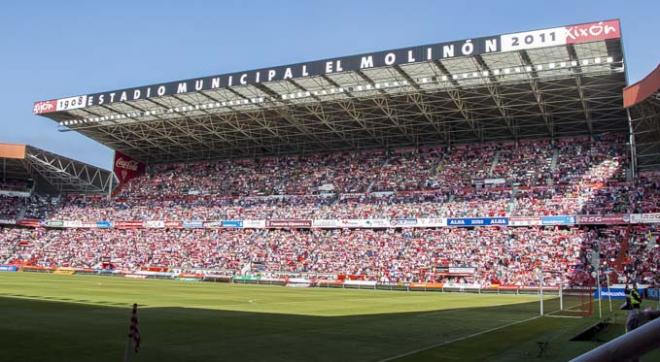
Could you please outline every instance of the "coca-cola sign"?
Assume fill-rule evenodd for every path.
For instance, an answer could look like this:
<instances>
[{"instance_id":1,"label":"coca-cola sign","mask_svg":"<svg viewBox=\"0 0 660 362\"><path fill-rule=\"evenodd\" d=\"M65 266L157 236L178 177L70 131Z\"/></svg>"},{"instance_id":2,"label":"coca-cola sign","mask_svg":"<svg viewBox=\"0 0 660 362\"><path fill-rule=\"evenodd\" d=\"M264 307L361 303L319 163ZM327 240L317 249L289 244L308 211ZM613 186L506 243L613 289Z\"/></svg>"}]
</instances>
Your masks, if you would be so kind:
<instances>
[{"instance_id":1,"label":"coca-cola sign","mask_svg":"<svg viewBox=\"0 0 660 362\"><path fill-rule=\"evenodd\" d=\"M141 162L134 159L116 150L115 154L114 165L113 169L115 174L119 180L120 184L122 184L137 176L143 174L145 169L145 165Z\"/></svg>"},{"instance_id":2,"label":"coca-cola sign","mask_svg":"<svg viewBox=\"0 0 660 362\"><path fill-rule=\"evenodd\" d=\"M126 159L122 157L121 157L116 160L115 165L116 168L125 169L130 170L136 172L138 171L139 163L138 161Z\"/></svg>"}]
</instances>

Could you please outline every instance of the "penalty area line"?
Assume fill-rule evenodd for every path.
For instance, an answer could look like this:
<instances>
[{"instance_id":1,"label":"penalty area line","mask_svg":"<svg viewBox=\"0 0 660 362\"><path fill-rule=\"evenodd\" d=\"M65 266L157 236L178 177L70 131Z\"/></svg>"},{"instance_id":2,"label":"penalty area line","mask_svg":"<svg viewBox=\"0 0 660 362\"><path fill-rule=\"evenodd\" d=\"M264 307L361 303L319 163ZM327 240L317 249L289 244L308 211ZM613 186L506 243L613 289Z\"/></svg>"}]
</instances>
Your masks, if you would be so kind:
<instances>
[{"instance_id":1,"label":"penalty area line","mask_svg":"<svg viewBox=\"0 0 660 362\"><path fill-rule=\"evenodd\" d=\"M542 316L539 315L525 319L509 323L489 329L470 334L465 336L442 342L414 350L408 352L385 358L378 361L379 362L383 362L390 361L405 357L421 352L460 341L475 337L519 324L524 323L540 318Z\"/></svg>"},{"instance_id":2,"label":"penalty area line","mask_svg":"<svg viewBox=\"0 0 660 362\"><path fill-rule=\"evenodd\" d=\"M481 331L465 336L442 342L421 348L397 355L385 358L378 361L379 362L386 362L405 357L421 352L435 348L464 340L486 334L495 331L519 324L528 322L533 320L538 319L544 316L552 317L558 317L560 318L564 316L555 316L556 312L557 313L561 311L559 310L542 315L538 315L522 320L509 323L486 330ZM574 306L567 309L567 310L571 310L580 306ZM572 318L571 316L566 318Z\"/></svg>"}]
</instances>

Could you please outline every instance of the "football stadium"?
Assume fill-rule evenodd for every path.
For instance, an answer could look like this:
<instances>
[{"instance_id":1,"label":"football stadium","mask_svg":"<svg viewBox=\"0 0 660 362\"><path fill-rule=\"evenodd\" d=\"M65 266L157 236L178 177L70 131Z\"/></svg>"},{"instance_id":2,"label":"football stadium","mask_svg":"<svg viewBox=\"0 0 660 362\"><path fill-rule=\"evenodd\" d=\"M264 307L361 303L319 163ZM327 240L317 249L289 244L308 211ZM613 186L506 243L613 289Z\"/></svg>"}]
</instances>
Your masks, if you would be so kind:
<instances>
[{"instance_id":1,"label":"football stadium","mask_svg":"<svg viewBox=\"0 0 660 362\"><path fill-rule=\"evenodd\" d=\"M385 361L498 360L589 361L633 359L659 360L660 318L630 327L630 318L659 309L660 273L660 66L634 85L628 81L621 20L595 20L591 22L470 38L394 49L139 86L34 102L33 113L45 122L55 122L59 131L79 133L115 151L112 171L49 151L37 144L0 143L0 312L1 359L7 361Z\"/></svg>"}]
</instances>

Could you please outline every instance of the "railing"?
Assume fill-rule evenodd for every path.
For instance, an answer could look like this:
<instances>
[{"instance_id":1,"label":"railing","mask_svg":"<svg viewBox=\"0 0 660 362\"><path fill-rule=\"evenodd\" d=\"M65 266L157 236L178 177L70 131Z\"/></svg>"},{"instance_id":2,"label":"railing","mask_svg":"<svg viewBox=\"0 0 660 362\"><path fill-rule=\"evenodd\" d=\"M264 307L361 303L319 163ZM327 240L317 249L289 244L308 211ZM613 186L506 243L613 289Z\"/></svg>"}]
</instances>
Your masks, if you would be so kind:
<instances>
[{"instance_id":1,"label":"railing","mask_svg":"<svg viewBox=\"0 0 660 362\"><path fill-rule=\"evenodd\" d=\"M628 361L635 360L640 357L656 348L660 348L660 317L643 325L638 328L573 359L571 362L587 362ZM660 315L660 311L655 313ZM640 312L644 314L649 312Z\"/></svg>"}]
</instances>

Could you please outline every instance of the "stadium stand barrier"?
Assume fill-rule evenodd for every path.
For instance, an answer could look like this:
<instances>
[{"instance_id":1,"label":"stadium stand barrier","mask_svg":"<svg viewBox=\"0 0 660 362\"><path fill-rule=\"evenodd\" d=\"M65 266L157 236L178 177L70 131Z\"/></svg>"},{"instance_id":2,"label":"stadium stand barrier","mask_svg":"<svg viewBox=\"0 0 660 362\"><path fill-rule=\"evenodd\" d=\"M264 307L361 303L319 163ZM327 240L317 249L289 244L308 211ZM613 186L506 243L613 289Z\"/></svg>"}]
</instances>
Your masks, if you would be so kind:
<instances>
[{"instance_id":1,"label":"stadium stand barrier","mask_svg":"<svg viewBox=\"0 0 660 362\"><path fill-rule=\"evenodd\" d=\"M634 361L649 352L660 347L660 318L657 318L649 322L596 348L577 357L571 360L571 362L597 362Z\"/></svg>"}]
</instances>

